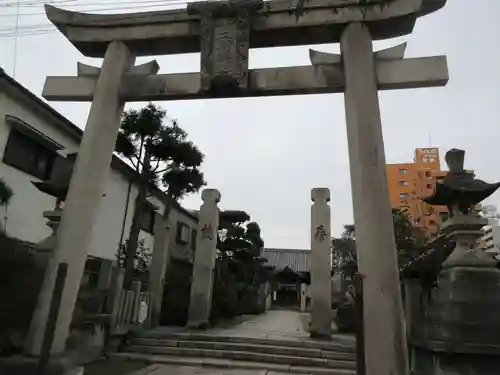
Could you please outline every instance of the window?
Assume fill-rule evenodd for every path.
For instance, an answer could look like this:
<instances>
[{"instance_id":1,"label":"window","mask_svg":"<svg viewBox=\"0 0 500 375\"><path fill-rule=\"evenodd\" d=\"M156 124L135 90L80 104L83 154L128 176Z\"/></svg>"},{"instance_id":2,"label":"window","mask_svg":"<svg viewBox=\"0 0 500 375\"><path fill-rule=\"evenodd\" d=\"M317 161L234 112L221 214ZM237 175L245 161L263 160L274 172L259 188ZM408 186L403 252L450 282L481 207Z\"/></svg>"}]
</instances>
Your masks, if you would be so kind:
<instances>
[{"instance_id":1,"label":"window","mask_svg":"<svg viewBox=\"0 0 500 375\"><path fill-rule=\"evenodd\" d=\"M177 222L176 238L176 242L182 244L188 244L190 241L190 229L188 225L180 221Z\"/></svg>"},{"instance_id":2,"label":"window","mask_svg":"<svg viewBox=\"0 0 500 375\"><path fill-rule=\"evenodd\" d=\"M409 186L409 182L407 181L400 181L397 183L401 186Z\"/></svg>"},{"instance_id":3,"label":"window","mask_svg":"<svg viewBox=\"0 0 500 375\"><path fill-rule=\"evenodd\" d=\"M191 248L192 250L196 250L197 231L198 230L193 229L191 232Z\"/></svg>"},{"instance_id":4,"label":"window","mask_svg":"<svg viewBox=\"0 0 500 375\"><path fill-rule=\"evenodd\" d=\"M439 215L441 222L444 222L448 220L449 218L449 213L447 212L439 212Z\"/></svg>"},{"instance_id":5,"label":"window","mask_svg":"<svg viewBox=\"0 0 500 375\"><path fill-rule=\"evenodd\" d=\"M409 194L407 193L401 193L399 194L400 198L408 198L409 196Z\"/></svg>"},{"instance_id":6,"label":"window","mask_svg":"<svg viewBox=\"0 0 500 375\"><path fill-rule=\"evenodd\" d=\"M433 188L432 184L427 184L426 187L428 189L433 189Z\"/></svg>"},{"instance_id":7,"label":"window","mask_svg":"<svg viewBox=\"0 0 500 375\"><path fill-rule=\"evenodd\" d=\"M408 169L399 169L399 173L402 174L408 174Z\"/></svg>"},{"instance_id":8,"label":"window","mask_svg":"<svg viewBox=\"0 0 500 375\"><path fill-rule=\"evenodd\" d=\"M426 171L425 173L425 177L427 177L427 178L431 176L431 172L430 171Z\"/></svg>"},{"instance_id":9,"label":"window","mask_svg":"<svg viewBox=\"0 0 500 375\"><path fill-rule=\"evenodd\" d=\"M156 213L153 207L149 205L146 203L144 208L143 209L141 229L149 233L153 234L154 232L155 219Z\"/></svg>"},{"instance_id":10,"label":"window","mask_svg":"<svg viewBox=\"0 0 500 375\"><path fill-rule=\"evenodd\" d=\"M48 148L43 145L35 139L13 128L10 132L4 152L3 161L4 163L23 171L33 176L42 180L48 180L50 176L57 155L56 151Z\"/></svg>"}]
</instances>

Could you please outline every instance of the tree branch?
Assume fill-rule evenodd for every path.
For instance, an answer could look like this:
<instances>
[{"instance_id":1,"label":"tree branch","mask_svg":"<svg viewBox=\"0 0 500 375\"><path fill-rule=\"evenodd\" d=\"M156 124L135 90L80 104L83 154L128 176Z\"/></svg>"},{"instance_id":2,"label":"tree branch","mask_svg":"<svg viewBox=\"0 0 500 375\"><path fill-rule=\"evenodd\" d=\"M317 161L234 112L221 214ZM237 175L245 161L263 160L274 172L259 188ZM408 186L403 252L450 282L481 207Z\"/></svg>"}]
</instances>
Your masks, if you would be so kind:
<instances>
[{"instance_id":1,"label":"tree branch","mask_svg":"<svg viewBox=\"0 0 500 375\"><path fill-rule=\"evenodd\" d=\"M157 160L153 161L157 163L156 164L154 168L152 168L153 173L157 173L157 170L160 164L160 160Z\"/></svg>"},{"instance_id":2,"label":"tree branch","mask_svg":"<svg viewBox=\"0 0 500 375\"><path fill-rule=\"evenodd\" d=\"M167 167L159 171L155 171L155 173L160 174L165 172L169 170L170 168L171 167Z\"/></svg>"},{"instance_id":3,"label":"tree branch","mask_svg":"<svg viewBox=\"0 0 500 375\"><path fill-rule=\"evenodd\" d=\"M137 172L138 168L138 162L134 162L134 159L133 161L132 157L136 157L137 159L137 156L136 155L132 155L130 156L126 156L127 158L131 163Z\"/></svg>"}]
</instances>

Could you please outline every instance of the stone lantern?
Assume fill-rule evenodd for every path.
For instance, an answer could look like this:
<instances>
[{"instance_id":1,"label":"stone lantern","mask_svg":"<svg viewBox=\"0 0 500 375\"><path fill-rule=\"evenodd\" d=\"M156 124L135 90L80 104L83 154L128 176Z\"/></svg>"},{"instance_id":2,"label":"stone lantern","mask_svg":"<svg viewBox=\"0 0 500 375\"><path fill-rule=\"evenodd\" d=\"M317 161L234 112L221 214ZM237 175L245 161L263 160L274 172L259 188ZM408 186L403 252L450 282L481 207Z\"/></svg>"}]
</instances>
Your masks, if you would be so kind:
<instances>
[{"instance_id":1,"label":"stone lantern","mask_svg":"<svg viewBox=\"0 0 500 375\"><path fill-rule=\"evenodd\" d=\"M48 219L47 225L53 230L52 234L37 245L37 250L42 251L51 251L55 248L56 233L60 223L62 215L62 211L61 204L65 201L69 186L75 160L77 155L75 152L66 157L58 156L54 164L50 178L46 181L36 182L31 182L38 190L56 198L55 206L53 210L43 212L43 216Z\"/></svg>"},{"instance_id":2,"label":"stone lantern","mask_svg":"<svg viewBox=\"0 0 500 375\"><path fill-rule=\"evenodd\" d=\"M500 270L497 266L497 261L478 246L477 241L482 235L481 228L489 223L475 211L475 206L491 195L500 187L500 183L491 184L475 178L474 174L463 169L465 151L456 149L448 151L445 158L449 171L442 182L437 184L433 195L423 199L430 205L446 205L451 218L442 225L440 234L455 243L455 247L442 265L439 274L437 286L424 306L424 318L422 322L420 339L413 343L413 368L416 374L469 374L488 375L497 373L500 366L500 278Z\"/></svg>"}]
</instances>

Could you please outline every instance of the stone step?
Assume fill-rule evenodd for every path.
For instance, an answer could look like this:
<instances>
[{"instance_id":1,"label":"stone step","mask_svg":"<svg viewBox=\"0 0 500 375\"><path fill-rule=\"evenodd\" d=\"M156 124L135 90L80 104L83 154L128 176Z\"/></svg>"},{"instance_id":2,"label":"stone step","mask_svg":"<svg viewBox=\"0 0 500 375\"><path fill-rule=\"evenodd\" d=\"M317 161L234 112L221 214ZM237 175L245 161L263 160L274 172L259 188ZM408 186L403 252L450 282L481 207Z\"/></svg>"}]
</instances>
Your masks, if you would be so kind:
<instances>
[{"instance_id":1,"label":"stone step","mask_svg":"<svg viewBox=\"0 0 500 375\"><path fill-rule=\"evenodd\" d=\"M251 337L229 336L209 334L185 332L174 333L168 332L162 332L158 330L144 330L136 333L134 338L147 338L180 341L215 342L219 342L240 343L262 345L305 348L325 350L344 352L355 353L355 340L354 336L344 335L336 335L332 336L331 340L278 339L263 337Z\"/></svg>"},{"instance_id":2,"label":"stone step","mask_svg":"<svg viewBox=\"0 0 500 375\"><path fill-rule=\"evenodd\" d=\"M186 357L172 356L152 355L137 353L115 353L111 355L114 359L145 362L153 365L153 363L196 367L202 367L226 369L264 370L287 373L314 375L356 375L355 370L300 366L271 363L255 362L236 360L231 359L213 358Z\"/></svg>"},{"instance_id":3,"label":"stone step","mask_svg":"<svg viewBox=\"0 0 500 375\"><path fill-rule=\"evenodd\" d=\"M291 365L313 367L317 367L356 370L356 363L352 360L345 360L322 358L315 358L292 355L272 354L246 351L228 350L201 349L197 348L175 347L148 346L131 345L126 348L126 352L159 355L196 357L209 358L219 358L252 362L258 362Z\"/></svg>"},{"instance_id":4,"label":"stone step","mask_svg":"<svg viewBox=\"0 0 500 375\"><path fill-rule=\"evenodd\" d=\"M342 350L334 350L333 348L323 349L308 348L292 346L270 345L267 342L266 345L260 344L227 342L183 340L155 339L153 338L133 338L130 342L131 345L146 346L155 346L180 348L207 349L223 351L243 351L255 353L260 353L317 358L352 361L356 361L356 355L354 351L344 351L345 347L341 347Z\"/></svg>"}]
</instances>

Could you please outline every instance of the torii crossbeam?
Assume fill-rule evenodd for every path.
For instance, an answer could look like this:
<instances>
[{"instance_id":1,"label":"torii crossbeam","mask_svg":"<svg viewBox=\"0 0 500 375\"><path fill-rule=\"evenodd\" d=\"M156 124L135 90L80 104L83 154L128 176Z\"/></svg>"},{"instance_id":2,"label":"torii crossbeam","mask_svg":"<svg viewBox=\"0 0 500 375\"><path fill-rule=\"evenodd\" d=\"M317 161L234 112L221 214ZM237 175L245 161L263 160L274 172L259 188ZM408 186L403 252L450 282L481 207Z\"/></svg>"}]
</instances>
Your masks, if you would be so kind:
<instances>
[{"instance_id":1,"label":"torii crossbeam","mask_svg":"<svg viewBox=\"0 0 500 375\"><path fill-rule=\"evenodd\" d=\"M58 257L69 261L70 273L63 295L53 352L63 351L83 269L90 236L113 152L123 106L126 101L171 100L327 93L344 93L359 269L363 276L365 354L367 375L408 375L408 362L391 211L387 190L384 147L377 90L443 86L449 81L445 56L404 59L404 45L374 53L372 41L410 34L417 19L442 8L447 0L310 0L305 3L300 18L294 14L295 0L281 0L266 2L259 0L226 0L214 2L189 3L188 9L115 15L94 15L69 12L46 5L47 16L82 54L93 57L105 57L102 68L79 65L78 77L48 77L43 92L45 99L62 101L93 101L68 194L58 238ZM341 55L311 51L311 66L248 70L248 53L251 48L329 43L340 42ZM159 75L156 62L133 67L135 56L171 54L201 52L201 72ZM211 295L204 292L204 297L196 299L206 304ZM52 288L50 278L46 277L44 288Z\"/></svg>"},{"instance_id":2,"label":"torii crossbeam","mask_svg":"<svg viewBox=\"0 0 500 375\"><path fill-rule=\"evenodd\" d=\"M228 92L224 95L217 95L218 98L271 96L282 95L340 93L345 91L344 69L341 62L325 63L313 61L313 66L273 68L248 70L248 88L237 92ZM124 77L120 90L122 98L128 102L157 100L162 101L212 98L211 93L201 90L201 73L185 73L156 75L137 74L133 71ZM376 72L378 90L389 90L444 86L448 80L446 56L420 58L376 60ZM42 94L47 100L58 101L92 101L99 72L98 67L86 73L79 71L78 77L48 77Z\"/></svg>"}]
</instances>

